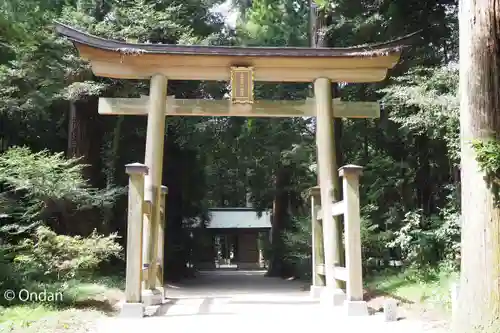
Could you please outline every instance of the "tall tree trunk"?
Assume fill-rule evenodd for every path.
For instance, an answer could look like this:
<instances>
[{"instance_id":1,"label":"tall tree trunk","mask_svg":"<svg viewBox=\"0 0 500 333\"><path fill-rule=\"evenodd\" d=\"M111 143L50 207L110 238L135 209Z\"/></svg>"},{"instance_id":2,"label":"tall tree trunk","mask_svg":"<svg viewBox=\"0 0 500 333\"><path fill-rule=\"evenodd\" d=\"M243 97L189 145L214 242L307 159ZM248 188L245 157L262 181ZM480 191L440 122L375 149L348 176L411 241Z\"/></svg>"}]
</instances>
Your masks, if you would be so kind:
<instances>
[{"instance_id":1,"label":"tall tree trunk","mask_svg":"<svg viewBox=\"0 0 500 333\"><path fill-rule=\"evenodd\" d=\"M364 133L365 131L363 138L363 157L362 161L363 165L367 165L369 162L369 139L368 137L370 132L369 131L369 124L367 119L364 119Z\"/></svg>"},{"instance_id":2,"label":"tall tree trunk","mask_svg":"<svg viewBox=\"0 0 500 333\"><path fill-rule=\"evenodd\" d=\"M183 167L182 152L175 142L176 134L169 126L167 129L167 139L165 143L165 150L163 164L163 170L165 182L168 188L166 218L165 247L165 267L164 271L165 279L171 281L176 281L181 279L186 270L186 266L181 257L183 242L182 236L183 204L183 193L182 183Z\"/></svg>"},{"instance_id":3,"label":"tall tree trunk","mask_svg":"<svg viewBox=\"0 0 500 333\"><path fill-rule=\"evenodd\" d=\"M84 178L90 181L90 185L98 187L100 184L101 173L100 168L100 156L101 150L100 139L102 135L98 119L97 102L97 98L89 98L89 100L70 102L68 133L68 141L67 156L74 158L81 158L81 163L89 165L84 168Z\"/></svg>"},{"instance_id":4,"label":"tall tree trunk","mask_svg":"<svg viewBox=\"0 0 500 333\"><path fill-rule=\"evenodd\" d=\"M454 316L454 327L457 332L471 333L476 332L498 332L500 325L500 210L488 185L484 173L480 171L475 152L470 144L472 140L499 139L500 127L500 56L499 52L500 42L500 0L481 1L475 0L461 0L459 16L460 28L460 111L461 136L462 218L462 248L460 290L457 311Z\"/></svg>"},{"instance_id":5,"label":"tall tree trunk","mask_svg":"<svg viewBox=\"0 0 500 333\"><path fill-rule=\"evenodd\" d=\"M117 185L116 177L117 173L117 166L119 159L120 144L122 136L121 135L122 127L124 120L124 116L118 116L115 121L113 132L108 137L109 143L106 143L104 155L105 155L105 163L106 168L105 172L106 176L105 183L106 181L106 188L110 189L111 188ZM109 230L111 226L115 213L116 205L105 209L103 216L102 222L103 230Z\"/></svg>"},{"instance_id":6,"label":"tall tree trunk","mask_svg":"<svg viewBox=\"0 0 500 333\"><path fill-rule=\"evenodd\" d=\"M97 108L97 98L89 97L90 98L78 101L71 101L70 105L68 121L68 137L67 156L73 158L80 158L80 163L85 164L83 171L83 178L88 181L89 185L98 188L102 186L101 161L101 142L102 134ZM106 230L102 228L102 219L99 211L95 209L82 211L74 215L75 211L68 206L68 209L61 212L60 223L65 225L65 229L64 233L77 234L89 234L92 230L97 229L105 234Z\"/></svg>"},{"instance_id":7,"label":"tall tree trunk","mask_svg":"<svg viewBox=\"0 0 500 333\"><path fill-rule=\"evenodd\" d=\"M276 169L275 190L273 204L271 236L271 257L269 261L269 265L267 275L273 277L285 275L287 273L283 258L284 252L284 247L282 235L289 222L290 217L288 213L289 196L288 187L290 184L290 180L291 173L289 167L281 165Z\"/></svg>"}]
</instances>

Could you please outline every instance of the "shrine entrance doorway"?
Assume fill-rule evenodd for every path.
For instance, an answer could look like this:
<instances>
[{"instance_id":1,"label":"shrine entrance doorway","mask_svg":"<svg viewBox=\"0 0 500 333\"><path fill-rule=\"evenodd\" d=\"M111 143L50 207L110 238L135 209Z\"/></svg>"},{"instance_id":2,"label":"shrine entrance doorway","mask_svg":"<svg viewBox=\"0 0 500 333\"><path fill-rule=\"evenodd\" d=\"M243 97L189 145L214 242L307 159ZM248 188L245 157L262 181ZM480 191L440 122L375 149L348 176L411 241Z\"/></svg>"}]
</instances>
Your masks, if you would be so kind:
<instances>
[{"instance_id":1,"label":"shrine entrance doorway","mask_svg":"<svg viewBox=\"0 0 500 333\"><path fill-rule=\"evenodd\" d=\"M209 210L210 219L206 226L196 229L195 236L199 238L194 242L199 245L197 259L198 259L194 266L199 269L230 269L249 270L264 269L266 266L264 255L265 246L268 242L271 228L271 215L269 211L259 212L252 208L214 208Z\"/></svg>"}]
</instances>

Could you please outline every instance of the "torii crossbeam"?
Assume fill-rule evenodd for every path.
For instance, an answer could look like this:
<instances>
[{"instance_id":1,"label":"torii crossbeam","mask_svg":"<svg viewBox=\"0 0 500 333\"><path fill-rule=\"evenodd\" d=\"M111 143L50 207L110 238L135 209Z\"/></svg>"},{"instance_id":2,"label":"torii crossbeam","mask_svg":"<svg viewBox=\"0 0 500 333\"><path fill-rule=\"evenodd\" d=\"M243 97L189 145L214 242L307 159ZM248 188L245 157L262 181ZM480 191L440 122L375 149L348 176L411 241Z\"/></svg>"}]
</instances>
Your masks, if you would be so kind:
<instances>
[{"instance_id":1,"label":"torii crossbeam","mask_svg":"<svg viewBox=\"0 0 500 333\"><path fill-rule=\"evenodd\" d=\"M257 100L252 104L234 104L229 100L189 99L177 99L173 96L167 96L165 116L229 116L252 117L316 117L316 102L314 98L294 101L289 100L283 101ZM140 98L99 98L99 113L103 115L148 115L149 96L143 96ZM345 102L335 98L332 103L332 113L337 118L378 118L380 114L380 107L378 102Z\"/></svg>"}]
</instances>

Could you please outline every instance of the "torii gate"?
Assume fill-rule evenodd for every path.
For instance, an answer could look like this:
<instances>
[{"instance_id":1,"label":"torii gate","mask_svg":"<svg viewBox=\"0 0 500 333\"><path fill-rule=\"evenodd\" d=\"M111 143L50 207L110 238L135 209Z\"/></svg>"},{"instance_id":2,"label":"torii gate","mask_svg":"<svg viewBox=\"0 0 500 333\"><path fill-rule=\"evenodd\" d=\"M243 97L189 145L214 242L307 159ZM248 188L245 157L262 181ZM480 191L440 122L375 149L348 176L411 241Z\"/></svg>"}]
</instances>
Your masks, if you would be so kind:
<instances>
[{"instance_id":1,"label":"torii gate","mask_svg":"<svg viewBox=\"0 0 500 333\"><path fill-rule=\"evenodd\" d=\"M175 115L212 116L280 117L313 116L317 118L316 138L320 187L312 190L313 226L313 285L310 292L314 296L320 294L322 302L335 305L345 304L348 314L367 315L366 304L363 300L361 269L361 249L359 231L359 206L358 179L362 167L348 166L340 167L340 174L344 179L344 201L339 200L339 187L333 130L333 117L362 118L377 118L380 112L378 103L364 102L343 102L332 98L331 82L376 82L385 79L388 70L398 62L406 37L391 42L347 48L238 47L169 45L165 44L135 44L96 37L56 22L56 30L73 42L81 57L89 61L95 76L123 79L150 79L150 96L132 99L99 98L99 113L111 115L148 115L145 157L145 164L133 163L125 167L130 176L126 268L126 302L123 306L121 315L131 317L143 316L145 305L160 304L164 299L162 266L163 252L164 204L166 189L161 183L165 121L165 116ZM231 98L227 100L180 100L167 95L167 80L213 80L231 82ZM275 82L313 82L315 97L301 101L254 101L253 94L254 81ZM340 247L335 216L345 215L346 235L346 268L340 267ZM346 294L341 288L341 280L347 283Z\"/></svg>"}]
</instances>

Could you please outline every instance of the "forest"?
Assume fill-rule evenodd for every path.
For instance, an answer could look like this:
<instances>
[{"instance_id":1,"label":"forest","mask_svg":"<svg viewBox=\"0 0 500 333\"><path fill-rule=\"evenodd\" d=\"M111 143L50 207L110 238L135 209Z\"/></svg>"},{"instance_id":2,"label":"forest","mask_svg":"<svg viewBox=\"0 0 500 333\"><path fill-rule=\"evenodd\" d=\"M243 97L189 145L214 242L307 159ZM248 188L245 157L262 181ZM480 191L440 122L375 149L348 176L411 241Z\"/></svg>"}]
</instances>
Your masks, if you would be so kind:
<instances>
[{"instance_id":1,"label":"forest","mask_svg":"<svg viewBox=\"0 0 500 333\"><path fill-rule=\"evenodd\" d=\"M97 97L137 97L148 94L148 81L104 79L93 75L88 64L80 59L72 44L55 33L54 20L104 38L143 43L267 46L310 46L310 2L285 0L233 0L229 5L240 14L234 27L228 25L223 15L213 10L222 0L0 0L0 289L64 290L64 300L55 308L47 304L19 304L0 299L0 323L15 332L44 331L33 323L59 311L67 316L42 325L81 325L115 304L123 287L127 205L125 164L144 160L146 116L98 116ZM385 41L416 32L399 63L382 82L371 84L337 83L335 96L347 101L380 101L381 114L379 119L335 119L335 126L338 165L357 164L365 168L360 184L363 268L367 287L416 299L425 307L434 306L446 313L450 311L449 284L457 278L460 265L460 102L458 96L458 0L322 0L316 2L316 20L321 23L323 47L345 47ZM271 276L296 277L307 281L311 276L311 233L309 189L317 184L315 133L315 118L170 117L166 118L163 182L168 188L165 249L165 277L172 282L193 275L187 265L194 251L188 229L199 219L207 220L210 207L244 207L250 192L252 205L261 211L272 209L273 240L266 252ZM179 98L221 98L229 92L225 82L168 81L168 93ZM311 84L255 84L256 99L303 99L312 94ZM477 142L478 160L483 169L494 174L500 168L500 149L496 144ZM417 295L409 291L414 284L422 287ZM72 308L87 309L75 316Z\"/></svg>"}]
</instances>

